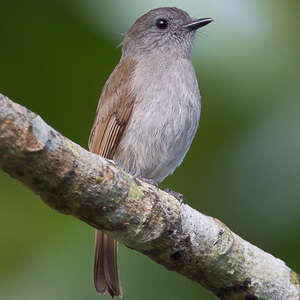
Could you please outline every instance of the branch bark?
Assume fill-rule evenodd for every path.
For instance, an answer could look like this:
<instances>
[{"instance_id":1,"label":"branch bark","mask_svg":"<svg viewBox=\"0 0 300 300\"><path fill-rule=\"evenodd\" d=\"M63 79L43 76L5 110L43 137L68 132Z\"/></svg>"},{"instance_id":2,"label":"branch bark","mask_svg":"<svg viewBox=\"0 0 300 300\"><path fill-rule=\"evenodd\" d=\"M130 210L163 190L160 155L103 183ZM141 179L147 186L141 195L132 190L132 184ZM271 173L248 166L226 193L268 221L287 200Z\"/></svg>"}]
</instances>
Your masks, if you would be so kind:
<instances>
[{"instance_id":1,"label":"branch bark","mask_svg":"<svg viewBox=\"0 0 300 300\"><path fill-rule=\"evenodd\" d=\"M127 246L146 255L169 270L177 272L200 284L210 290L221 299L259 299L272 300L287 299L291 300L300 299L300 277L283 262L239 237L217 219L204 215L185 204L181 204L171 195L122 171L114 163L87 151L60 134L48 125L37 115L0 94L0 167L6 172L23 183L39 195L46 204L62 213L71 215L107 233Z\"/></svg>"}]
</instances>

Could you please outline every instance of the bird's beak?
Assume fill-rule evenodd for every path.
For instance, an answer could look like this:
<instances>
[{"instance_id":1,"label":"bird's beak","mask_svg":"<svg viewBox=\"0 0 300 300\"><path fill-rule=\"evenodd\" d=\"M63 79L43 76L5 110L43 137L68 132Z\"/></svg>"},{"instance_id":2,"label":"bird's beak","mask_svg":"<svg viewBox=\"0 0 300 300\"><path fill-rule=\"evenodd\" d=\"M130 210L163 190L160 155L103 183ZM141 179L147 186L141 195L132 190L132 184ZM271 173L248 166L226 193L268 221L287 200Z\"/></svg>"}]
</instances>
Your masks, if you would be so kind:
<instances>
[{"instance_id":1,"label":"bird's beak","mask_svg":"<svg viewBox=\"0 0 300 300\"><path fill-rule=\"evenodd\" d=\"M200 18L202 19L198 19L191 22L187 24L183 25L183 28L185 28L193 31L198 29L202 27L207 25L213 21L213 19L211 18Z\"/></svg>"}]
</instances>

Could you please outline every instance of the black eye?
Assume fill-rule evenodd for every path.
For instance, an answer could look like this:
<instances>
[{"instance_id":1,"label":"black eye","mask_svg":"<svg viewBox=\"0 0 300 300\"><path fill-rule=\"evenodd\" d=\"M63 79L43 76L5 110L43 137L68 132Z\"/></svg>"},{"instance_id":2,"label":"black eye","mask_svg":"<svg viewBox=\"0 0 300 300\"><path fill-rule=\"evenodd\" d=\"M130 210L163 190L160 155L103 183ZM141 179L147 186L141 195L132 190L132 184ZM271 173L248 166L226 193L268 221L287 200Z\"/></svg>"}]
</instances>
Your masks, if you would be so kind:
<instances>
[{"instance_id":1,"label":"black eye","mask_svg":"<svg viewBox=\"0 0 300 300\"><path fill-rule=\"evenodd\" d=\"M166 19L161 19L163 18L159 19L156 21L156 26L160 29L166 29L168 27L168 23Z\"/></svg>"}]
</instances>

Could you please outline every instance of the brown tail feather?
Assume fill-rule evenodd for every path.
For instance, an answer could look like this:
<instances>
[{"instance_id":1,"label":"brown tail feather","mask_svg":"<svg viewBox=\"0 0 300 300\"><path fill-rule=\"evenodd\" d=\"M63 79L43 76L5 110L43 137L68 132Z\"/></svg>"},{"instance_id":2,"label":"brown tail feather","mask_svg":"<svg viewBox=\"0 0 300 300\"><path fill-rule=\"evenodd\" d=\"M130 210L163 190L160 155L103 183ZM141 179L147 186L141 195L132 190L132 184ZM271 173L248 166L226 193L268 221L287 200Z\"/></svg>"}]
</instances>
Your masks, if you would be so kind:
<instances>
[{"instance_id":1,"label":"brown tail feather","mask_svg":"<svg viewBox=\"0 0 300 300\"><path fill-rule=\"evenodd\" d=\"M107 292L113 297L117 296L122 297L122 291L120 283L117 262L117 253L118 245L117 241L111 238L107 235L96 229L95 238L95 245L94 268L94 284L96 289L99 294L104 294Z\"/></svg>"}]
</instances>

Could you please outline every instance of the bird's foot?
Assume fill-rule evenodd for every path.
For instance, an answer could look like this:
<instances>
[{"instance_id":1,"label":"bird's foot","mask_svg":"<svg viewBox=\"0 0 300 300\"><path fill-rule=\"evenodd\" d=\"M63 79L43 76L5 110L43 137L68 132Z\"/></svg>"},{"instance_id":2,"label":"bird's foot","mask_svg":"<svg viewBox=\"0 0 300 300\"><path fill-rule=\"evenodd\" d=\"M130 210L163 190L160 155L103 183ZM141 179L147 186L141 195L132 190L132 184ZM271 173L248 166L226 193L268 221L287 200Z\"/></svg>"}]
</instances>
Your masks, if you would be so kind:
<instances>
[{"instance_id":1,"label":"bird's foot","mask_svg":"<svg viewBox=\"0 0 300 300\"><path fill-rule=\"evenodd\" d=\"M180 205L182 205L184 201L184 195L181 194L170 189L165 189L164 191L168 193L173 196L179 201Z\"/></svg>"},{"instance_id":2,"label":"bird's foot","mask_svg":"<svg viewBox=\"0 0 300 300\"><path fill-rule=\"evenodd\" d=\"M151 179L145 178L141 176L137 175L139 176L136 176L134 177L149 184L154 186L158 188L158 183L155 181Z\"/></svg>"}]
</instances>

